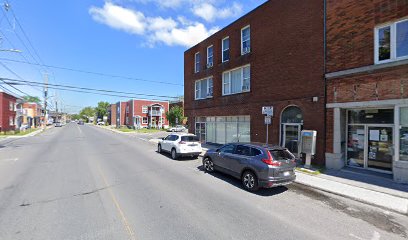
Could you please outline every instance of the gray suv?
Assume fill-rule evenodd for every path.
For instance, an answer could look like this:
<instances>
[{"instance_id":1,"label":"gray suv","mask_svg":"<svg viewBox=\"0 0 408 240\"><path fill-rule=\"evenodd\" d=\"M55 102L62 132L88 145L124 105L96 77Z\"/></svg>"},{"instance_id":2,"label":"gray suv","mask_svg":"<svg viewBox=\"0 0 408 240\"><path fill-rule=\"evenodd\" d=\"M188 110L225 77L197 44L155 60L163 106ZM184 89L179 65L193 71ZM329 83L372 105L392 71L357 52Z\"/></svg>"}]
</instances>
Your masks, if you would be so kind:
<instances>
[{"instance_id":1,"label":"gray suv","mask_svg":"<svg viewBox=\"0 0 408 240\"><path fill-rule=\"evenodd\" d=\"M294 155L285 148L278 146L265 146L265 144L257 143L230 143L232 144L227 144L215 150L210 150L203 156L203 166L206 172L212 172L216 170L223 172L239 179L241 179L244 188L249 191L257 191L260 187L269 188L288 184L294 181L296 177L294 170L296 166L296 160Z\"/></svg>"}]
</instances>

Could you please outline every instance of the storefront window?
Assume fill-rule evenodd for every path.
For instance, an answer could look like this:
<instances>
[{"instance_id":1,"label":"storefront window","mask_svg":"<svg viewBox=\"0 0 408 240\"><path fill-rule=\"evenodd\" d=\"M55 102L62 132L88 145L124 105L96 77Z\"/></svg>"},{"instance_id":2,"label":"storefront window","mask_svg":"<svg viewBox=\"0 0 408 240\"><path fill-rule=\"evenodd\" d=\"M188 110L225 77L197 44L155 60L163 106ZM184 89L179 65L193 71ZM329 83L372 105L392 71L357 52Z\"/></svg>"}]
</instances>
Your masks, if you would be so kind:
<instances>
[{"instance_id":1,"label":"storefront window","mask_svg":"<svg viewBox=\"0 0 408 240\"><path fill-rule=\"evenodd\" d=\"M351 124L373 124L371 123L378 124L393 124L394 122L394 113L393 109L368 109L360 110L356 109L358 110L349 110L348 113L348 123Z\"/></svg>"},{"instance_id":2,"label":"storefront window","mask_svg":"<svg viewBox=\"0 0 408 240\"><path fill-rule=\"evenodd\" d=\"M401 108L400 109L400 154L399 160L402 161L408 161L408 107L403 107Z\"/></svg>"}]
</instances>

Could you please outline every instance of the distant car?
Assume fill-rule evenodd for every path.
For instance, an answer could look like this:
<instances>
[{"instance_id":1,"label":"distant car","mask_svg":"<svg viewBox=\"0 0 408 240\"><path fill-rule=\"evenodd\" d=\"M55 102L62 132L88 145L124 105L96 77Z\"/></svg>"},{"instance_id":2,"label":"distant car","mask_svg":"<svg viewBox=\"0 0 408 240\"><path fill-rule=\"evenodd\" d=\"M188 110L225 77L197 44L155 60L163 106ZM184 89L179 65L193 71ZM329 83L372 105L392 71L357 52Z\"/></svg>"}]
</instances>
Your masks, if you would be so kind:
<instances>
[{"instance_id":1,"label":"distant car","mask_svg":"<svg viewBox=\"0 0 408 240\"><path fill-rule=\"evenodd\" d=\"M158 146L158 153L167 152L171 153L171 159L176 159L181 156L191 156L196 159L202 151L201 144L199 141L198 137L193 134L181 133L173 133L164 138L159 141Z\"/></svg>"},{"instance_id":2,"label":"distant car","mask_svg":"<svg viewBox=\"0 0 408 240\"><path fill-rule=\"evenodd\" d=\"M295 172L296 162L295 156L288 149L278 146L266 146L260 143L231 143L214 150L214 149L207 151L203 158L203 166L206 172L220 171L242 180L241 181L245 189L249 191L257 191L260 187L269 188L289 184L293 182L296 178Z\"/></svg>"},{"instance_id":3,"label":"distant car","mask_svg":"<svg viewBox=\"0 0 408 240\"><path fill-rule=\"evenodd\" d=\"M56 122L55 125L55 127L62 127L62 124L60 122Z\"/></svg>"},{"instance_id":4,"label":"distant car","mask_svg":"<svg viewBox=\"0 0 408 240\"><path fill-rule=\"evenodd\" d=\"M102 121L100 122L98 122L97 125L104 125L106 124Z\"/></svg>"},{"instance_id":5,"label":"distant car","mask_svg":"<svg viewBox=\"0 0 408 240\"><path fill-rule=\"evenodd\" d=\"M167 130L167 131L172 132L182 132L187 130L184 126L180 125L176 125L175 127L172 127Z\"/></svg>"},{"instance_id":6,"label":"distant car","mask_svg":"<svg viewBox=\"0 0 408 240\"><path fill-rule=\"evenodd\" d=\"M84 125L84 122L81 120L79 120L78 123L78 125Z\"/></svg>"}]
</instances>

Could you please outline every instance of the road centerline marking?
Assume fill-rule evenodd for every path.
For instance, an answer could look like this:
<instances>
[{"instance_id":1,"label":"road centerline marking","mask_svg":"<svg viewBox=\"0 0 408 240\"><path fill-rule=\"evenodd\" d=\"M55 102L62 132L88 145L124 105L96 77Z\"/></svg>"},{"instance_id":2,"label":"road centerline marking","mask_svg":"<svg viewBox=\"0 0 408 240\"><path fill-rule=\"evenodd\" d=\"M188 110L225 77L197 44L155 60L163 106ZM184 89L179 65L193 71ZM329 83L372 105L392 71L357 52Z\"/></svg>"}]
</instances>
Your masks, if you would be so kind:
<instances>
[{"instance_id":1,"label":"road centerline marking","mask_svg":"<svg viewBox=\"0 0 408 240\"><path fill-rule=\"evenodd\" d=\"M136 238L134 232L131 227L120 205L112 191L111 188L108 188L109 185L107 180L101 169L100 165L98 164L97 163L97 167L100 174L104 182L105 186L108 191L111 198L121 218L123 224L131 240L136 240Z\"/></svg>"}]
</instances>

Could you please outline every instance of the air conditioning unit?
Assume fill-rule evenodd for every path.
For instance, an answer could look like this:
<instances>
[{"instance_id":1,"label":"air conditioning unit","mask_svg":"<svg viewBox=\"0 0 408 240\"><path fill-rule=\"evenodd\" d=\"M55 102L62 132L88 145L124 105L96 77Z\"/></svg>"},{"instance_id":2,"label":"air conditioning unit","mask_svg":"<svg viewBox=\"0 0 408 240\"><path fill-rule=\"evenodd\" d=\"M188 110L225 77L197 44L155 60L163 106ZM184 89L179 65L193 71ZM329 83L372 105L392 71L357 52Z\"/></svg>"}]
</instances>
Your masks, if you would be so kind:
<instances>
[{"instance_id":1,"label":"air conditioning unit","mask_svg":"<svg viewBox=\"0 0 408 240\"><path fill-rule=\"evenodd\" d=\"M249 86L242 86L242 91L245 92L249 91Z\"/></svg>"},{"instance_id":2,"label":"air conditioning unit","mask_svg":"<svg viewBox=\"0 0 408 240\"><path fill-rule=\"evenodd\" d=\"M209 68L213 67L213 63L211 62L209 63L207 63L207 68Z\"/></svg>"},{"instance_id":3,"label":"air conditioning unit","mask_svg":"<svg viewBox=\"0 0 408 240\"><path fill-rule=\"evenodd\" d=\"M243 54L246 54L250 52L250 47L247 47L243 48Z\"/></svg>"}]
</instances>

